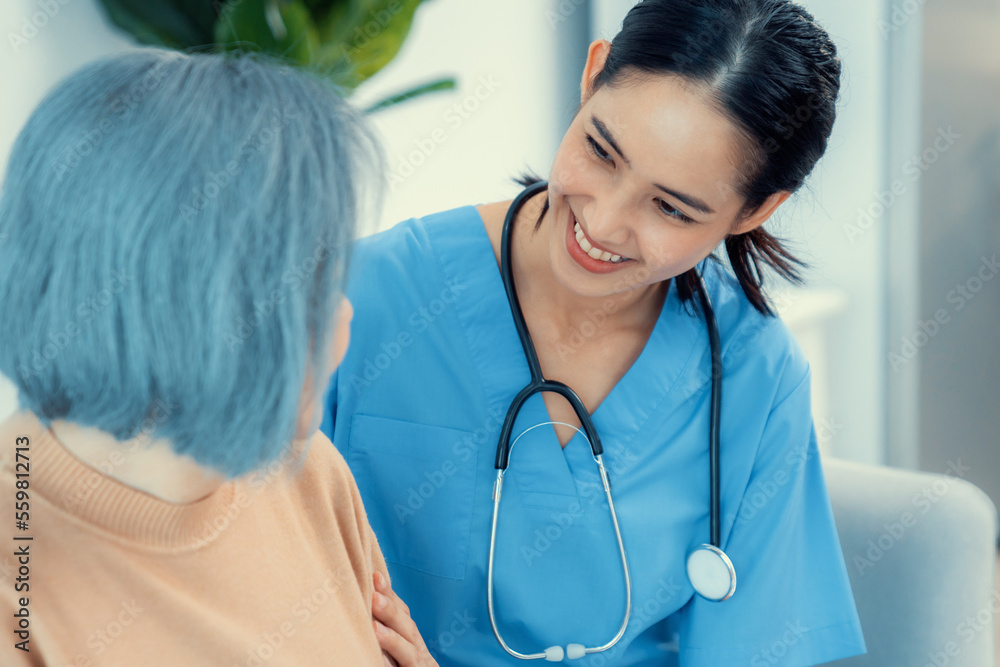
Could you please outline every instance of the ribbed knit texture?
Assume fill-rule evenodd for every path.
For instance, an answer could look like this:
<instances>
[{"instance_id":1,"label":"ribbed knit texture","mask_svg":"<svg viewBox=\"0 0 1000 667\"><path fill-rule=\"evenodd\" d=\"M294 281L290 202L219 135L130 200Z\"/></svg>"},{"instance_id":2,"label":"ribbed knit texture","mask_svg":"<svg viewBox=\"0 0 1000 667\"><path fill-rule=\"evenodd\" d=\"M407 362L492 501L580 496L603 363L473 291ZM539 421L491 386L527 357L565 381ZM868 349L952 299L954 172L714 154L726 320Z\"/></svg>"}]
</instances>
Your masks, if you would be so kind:
<instances>
[{"instance_id":1,"label":"ribbed knit texture","mask_svg":"<svg viewBox=\"0 0 1000 667\"><path fill-rule=\"evenodd\" d=\"M75 458L32 414L21 412L0 424L0 538L0 613L5 639L0 646L0 665L198 665L260 667L264 665L382 665L381 654L371 628L372 575L376 568L387 575L382 557L367 522L355 484L342 457L322 433L314 435L302 467L293 461L225 484L203 500L187 504L169 503L119 482ZM16 437L29 437L28 530L16 529ZM30 640L28 653L14 648L19 598L28 598ZM30 574L18 582L20 564L15 549L28 547Z\"/></svg>"}]
</instances>

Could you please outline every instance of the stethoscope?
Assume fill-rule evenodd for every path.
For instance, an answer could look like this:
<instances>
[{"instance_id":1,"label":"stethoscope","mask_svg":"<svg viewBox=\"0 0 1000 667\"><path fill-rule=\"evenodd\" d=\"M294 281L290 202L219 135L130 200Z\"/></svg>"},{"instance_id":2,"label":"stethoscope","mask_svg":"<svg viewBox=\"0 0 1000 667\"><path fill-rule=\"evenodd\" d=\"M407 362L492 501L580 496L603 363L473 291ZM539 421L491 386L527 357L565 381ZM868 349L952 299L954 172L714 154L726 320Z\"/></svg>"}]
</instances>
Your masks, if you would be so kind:
<instances>
[{"instance_id":1,"label":"stethoscope","mask_svg":"<svg viewBox=\"0 0 1000 667\"><path fill-rule=\"evenodd\" d=\"M624 636L630 616L631 604L631 581L627 558L612 496L609 478L603 459L603 448L595 426L585 406L573 389L563 383L545 379L518 299L511 266L512 222L525 201L547 187L547 182L539 182L528 187L515 199L507 212L503 227L501 243L501 275L517 332L530 370L531 380L515 397L507 412L500 435L495 464L497 475L493 489L493 515L490 539L487 580L488 614L492 629L500 645L513 657L526 660L543 659L553 662L578 658L610 649ZM575 643L568 644L565 650L560 646L552 646L541 652L524 654L512 649L503 638L495 616L493 580L496 533L503 483L513 445L529 430L552 424L562 424L575 429L588 439L606 497L620 555L625 584L626 600L623 620L616 634L605 644L593 648ZM711 416L709 453L710 463L710 521L711 543L699 545L687 556L686 567L688 576L694 590L707 599L714 601L727 600L736 590L736 575L732 562L720 547L719 430L722 366L719 335L714 313L704 284L699 274L697 286L709 333L712 362ZM511 435L517 415L528 399L535 393L554 392L564 397L570 403L583 429L559 422L546 422L530 427L511 442Z\"/></svg>"}]
</instances>

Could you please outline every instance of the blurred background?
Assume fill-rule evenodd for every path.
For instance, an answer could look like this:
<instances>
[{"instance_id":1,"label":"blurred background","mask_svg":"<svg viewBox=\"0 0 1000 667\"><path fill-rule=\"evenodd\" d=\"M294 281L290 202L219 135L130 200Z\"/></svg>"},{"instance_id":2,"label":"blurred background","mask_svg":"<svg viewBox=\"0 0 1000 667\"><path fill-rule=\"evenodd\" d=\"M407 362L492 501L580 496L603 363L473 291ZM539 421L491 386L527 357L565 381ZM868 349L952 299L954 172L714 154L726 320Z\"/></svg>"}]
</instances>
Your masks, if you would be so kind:
<instances>
[{"instance_id":1,"label":"blurred background","mask_svg":"<svg viewBox=\"0 0 1000 667\"><path fill-rule=\"evenodd\" d=\"M982 488L1000 506L1000 264L1000 0L802 0L838 45L845 67L839 115L829 149L804 190L767 226L812 265L805 287L790 290L772 281L779 309L807 353L813 370L814 416L823 453L850 460L959 475ZM509 199L519 191L511 178L529 168L544 177L579 100L580 76L589 41L613 36L633 0L509 0L499 3L464 0L433 0L420 4L397 57L356 89L354 99L367 106L417 84L451 78L455 87L371 113L388 155L388 190L380 219L367 221L368 233L404 219L463 205ZM3 0L0 55L0 165L5 166L10 147L33 107L60 78L98 56L135 47L135 40L108 21L101 0ZM0 376L0 419L16 408L16 395L10 382Z\"/></svg>"},{"instance_id":2,"label":"blurred background","mask_svg":"<svg viewBox=\"0 0 1000 667\"><path fill-rule=\"evenodd\" d=\"M1000 504L1000 354L997 350L1000 314L1000 100L1000 3L995 0L807 0L803 3L832 34L846 66L840 110L830 148L805 189L768 226L812 264L805 288L786 291L772 280L782 314L808 354L814 375L814 416L824 452L851 460L943 472L953 463ZM394 60L358 88L353 98L365 106L425 81L454 78L455 88L413 99L370 115L387 147L389 185L381 219L368 222L370 232L404 219L461 205L508 199L518 192L510 179L528 167L544 177L579 100L579 83L587 45L592 39L613 37L632 0L509 0L503 3L433 0L419 5L408 36ZM96 57L134 47L135 41L109 21L100 0L5 0L0 23L0 74L7 90L0 98L0 164L5 165L12 142L39 98L63 76ZM0 415L14 410L15 398L9 382L0 377Z\"/></svg>"}]
</instances>

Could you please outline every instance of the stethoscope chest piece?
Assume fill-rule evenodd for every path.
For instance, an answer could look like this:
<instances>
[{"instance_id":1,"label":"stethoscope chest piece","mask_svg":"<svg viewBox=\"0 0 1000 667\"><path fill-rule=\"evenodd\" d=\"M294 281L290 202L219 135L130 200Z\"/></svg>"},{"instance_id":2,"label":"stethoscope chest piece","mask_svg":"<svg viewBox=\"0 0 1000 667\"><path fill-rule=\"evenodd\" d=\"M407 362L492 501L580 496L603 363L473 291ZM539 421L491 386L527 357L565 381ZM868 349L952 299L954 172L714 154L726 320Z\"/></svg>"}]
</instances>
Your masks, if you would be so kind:
<instances>
[{"instance_id":1,"label":"stethoscope chest piece","mask_svg":"<svg viewBox=\"0 0 1000 667\"><path fill-rule=\"evenodd\" d=\"M702 544L696 548L688 555L686 567L689 580L697 593L708 600L715 601L721 601L729 599L734 593L736 588L736 576L734 566L726 554L719 548L709 544Z\"/></svg>"}]
</instances>

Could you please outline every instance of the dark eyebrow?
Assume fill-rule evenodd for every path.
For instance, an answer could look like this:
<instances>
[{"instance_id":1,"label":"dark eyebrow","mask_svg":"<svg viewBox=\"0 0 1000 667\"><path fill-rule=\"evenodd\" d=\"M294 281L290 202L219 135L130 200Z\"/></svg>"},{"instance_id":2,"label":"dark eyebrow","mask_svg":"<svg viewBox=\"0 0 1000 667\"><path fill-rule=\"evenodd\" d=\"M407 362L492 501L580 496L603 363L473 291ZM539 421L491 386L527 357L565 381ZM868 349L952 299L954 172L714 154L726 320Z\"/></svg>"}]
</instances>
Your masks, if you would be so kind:
<instances>
[{"instance_id":1,"label":"dark eyebrow","mask_svg":"<svg viewBox=\"0 0 1000 667\"><path fill-rule=\"evenodd\" d=\"M690 207L702 213L709 215L715 214L715 212L709 205L699 198L677 192L658 184L654 184L655 187L668 194ZM621 158L627 166L631 166L631 163L618 146L605 124L595 116L591 116L591 122L597 131L611 147Z\"/></svg>"},{"instance_id":2,"label":"dark eyebrow","mask_svg":"<svg viewBox=\"0 0 1000 667\"><path fill-rule=\"evenodd\" d=\"M695 197L676 192L658 184L653 184L657 188L681 201L681 202L702 213L713 216L716 212L703 201Z\"/></svg>"},{"instance_id":3,"label":"dark eyebrow","mask_svg":"<svg viewBox=\"0 0 1000 667\"><path fill-rule=\"evenodd\" d=\"M601 135L604 139L621 158L625 163L626 165L631 166L631 163L621 150L613 138L610 132L604 123L595 116L591 116L591 122L595 128Z\"/></svg>"}]
</instances>

